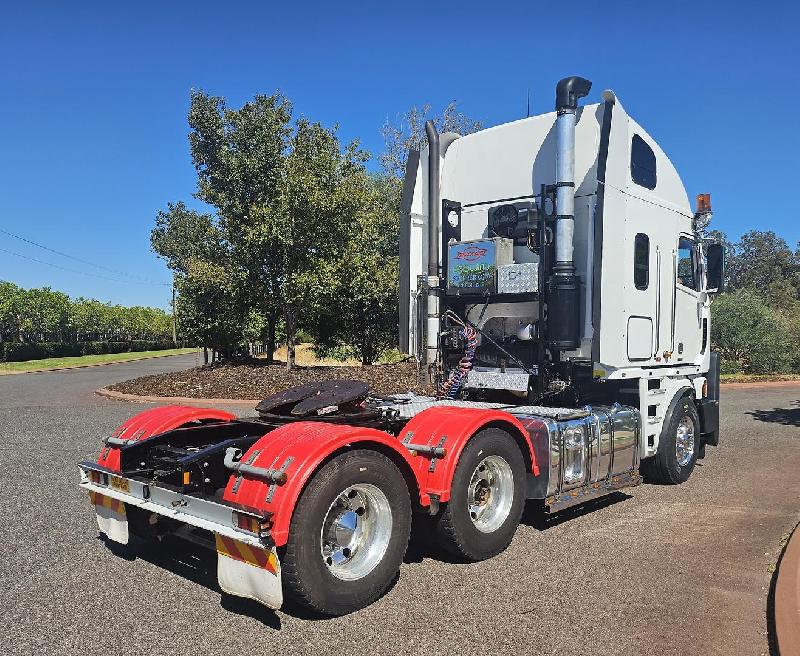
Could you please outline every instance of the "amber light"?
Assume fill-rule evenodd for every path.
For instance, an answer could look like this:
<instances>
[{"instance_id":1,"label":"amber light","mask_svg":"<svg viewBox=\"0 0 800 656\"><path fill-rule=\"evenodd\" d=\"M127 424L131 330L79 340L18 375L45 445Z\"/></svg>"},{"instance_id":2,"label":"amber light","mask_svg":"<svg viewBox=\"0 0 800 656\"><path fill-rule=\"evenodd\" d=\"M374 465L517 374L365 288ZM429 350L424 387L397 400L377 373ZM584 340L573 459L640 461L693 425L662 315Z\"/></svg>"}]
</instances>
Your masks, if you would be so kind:
<instances>
[{"instance_id":1,"label":"amber light","mask_svg":"<svg viewBox=\"0 0 800 656\"><path fill-rule=\"evenodd\" d=\"M261 536L268 535L272 527L272 522L271 518L261 519L252 515L248 515L234 511L234 516L236 524L238 528Z\"/></svg>"},{"instance_id":2,"label":"amber light","mask_svg":"<svg viewBox=\"0 0 800 656\"><path fill-rule=\"evenodd\" d=\"M189 485L191 481L191 475L189 471L184 471L183 474L183 485Z\"/></svg>"},{"instance_id":3,"label":"amber light","mask_svg":"<svg viewBox=\"0 0 800 656\"><path fill-rule=\"evenodd\" d=\"M696 201L697 213L706 213L711 212L711 196L708 192L703 194L698 194L696 197Z\"/></svg>"}]
</instances>

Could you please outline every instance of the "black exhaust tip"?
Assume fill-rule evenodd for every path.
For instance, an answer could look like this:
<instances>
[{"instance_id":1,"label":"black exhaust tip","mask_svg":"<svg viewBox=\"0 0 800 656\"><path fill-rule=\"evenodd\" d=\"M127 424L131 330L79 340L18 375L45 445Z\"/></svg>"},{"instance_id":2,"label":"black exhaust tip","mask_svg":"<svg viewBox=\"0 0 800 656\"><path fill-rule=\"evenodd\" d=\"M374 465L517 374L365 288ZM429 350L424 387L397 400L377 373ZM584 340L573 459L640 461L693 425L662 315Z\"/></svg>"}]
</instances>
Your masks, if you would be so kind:
<instances>
[{"instance_id":1,"label":"black exhaust tip","mask_svg":"<svg viewBox=\"0 0 800 656\"><path fill-rule=\"evenodd\" d=\"M572 76L563 79L558 82L556 89L556 110L573 109L577 109L577 104L579 99L588 95L592 85L591 81L581 77L576 76Z\"/></svg>"}]
</instances>

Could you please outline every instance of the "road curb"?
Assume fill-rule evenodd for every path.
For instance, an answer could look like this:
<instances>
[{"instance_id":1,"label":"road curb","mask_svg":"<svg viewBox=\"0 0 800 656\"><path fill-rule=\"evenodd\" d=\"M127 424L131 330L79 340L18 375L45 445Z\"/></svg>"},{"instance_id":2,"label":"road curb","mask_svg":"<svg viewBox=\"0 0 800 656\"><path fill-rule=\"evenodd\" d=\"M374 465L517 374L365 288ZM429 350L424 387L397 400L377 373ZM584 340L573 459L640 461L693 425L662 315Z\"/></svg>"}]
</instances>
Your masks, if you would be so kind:
<instances>
[{"instance_id":1,"label":"road curb","mask_svg":"<svg viewBox=\"0 0 800 656\"><path fill-rule=\"evenodd\" d=\"M780 654L800 654L800 530L796 528L791 537L780 560L780 564L778 568L774 602L775 628L778 646Z\"/></svg>"},{"instance_id":2,"label":"road curb","mask_svg":"<svg viewBox=\"0 0 800 656\"><path fill-rule=\"evenodd\" d=\"M80 369L113 365L118 364L123 364L161 358L172 357L176 357L184 355L190 355L193 353L173 354L167 354L150 356L126 360L120 360L116 361L77 365L47 369L39 369L27 371L10 371L4 372L0 371L0 376L5 375L22 375L29 374L48 373Z\"/></svg>"},{"instance_id":3,"label":"road curb","mask_svg":"<svg viewBox=\"0 0 800 656\"><path fill-rule=\"evenodd\" d=\"M103 387L95 391L95 394L114 400L127 402L140 403L178 404L183 405L243 405L254 406L261 401L259 400L212 398L176 397L151 396L128 394L120 392Z\"/></svg>"}]
</instances>

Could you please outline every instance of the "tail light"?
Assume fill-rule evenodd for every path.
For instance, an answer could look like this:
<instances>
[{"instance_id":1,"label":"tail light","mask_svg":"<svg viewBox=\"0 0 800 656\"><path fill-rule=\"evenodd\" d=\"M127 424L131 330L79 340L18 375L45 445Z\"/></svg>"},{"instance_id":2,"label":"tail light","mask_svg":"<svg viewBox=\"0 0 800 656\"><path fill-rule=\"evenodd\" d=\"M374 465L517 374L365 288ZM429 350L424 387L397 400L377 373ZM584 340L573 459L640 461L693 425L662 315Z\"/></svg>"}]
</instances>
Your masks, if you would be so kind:
<instances>
[{"instance_id":1,"label":"tail light","mask_svg":"<svg viewBox=\"0 0 800 656\"><path fill-rule=\"evenodd\" d=\"M98 471L93 470L89 470L88 475L91 482L97 485L108 485L108 475Z\"/></svg>"},{"instance_id":2,"label":"tail light","mask_svg":"<svg viewBox=\"0 0 800 656\"><path fill-rule=\"evenodd\" d=\"M270 533L272 526L272 520L270 515L262 517L241 512L233 511L233 521L238 529L263 537L267 537Z\"/></svg>"}]
</instances>

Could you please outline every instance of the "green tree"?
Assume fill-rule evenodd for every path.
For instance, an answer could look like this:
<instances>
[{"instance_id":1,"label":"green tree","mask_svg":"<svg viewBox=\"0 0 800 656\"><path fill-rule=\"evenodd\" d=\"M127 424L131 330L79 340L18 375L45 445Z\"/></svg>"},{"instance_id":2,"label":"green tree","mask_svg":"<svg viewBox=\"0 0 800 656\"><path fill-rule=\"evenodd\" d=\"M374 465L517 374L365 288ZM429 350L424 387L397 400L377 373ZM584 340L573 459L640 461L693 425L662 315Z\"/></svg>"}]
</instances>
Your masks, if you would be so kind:
<instances>
[{"instance_id":1,"label":"green tree","mask_svg":"<svg viewBox=\"0 0 800 656\"><path fill-rule=\"evenodd\" d=\"M731 289L744 289L748 288L756 290L774 306L786 310L798 310L796 305L800 298L800 248L794 251L787 245L786 241L771 231L757 231L753 230L746 233L733 247L733 254L728 261L727 266Z\"/></svg>"},{"instance_id":2,"label":"green tree","mask_svg":"<svg viewBox=\"0 0 800 656\"><path fill-rule=\"evenodd\" d=\"M155 227L151 233L151 246L173 272L178 296L176 313L182 328L182 336L191 342L210 346L229 358L243 338L243 331L247 310L243 296L246 290L243 272L231 256L230 249L221 229L210 214L196 212L179 203L168 205L168 209L157 214Z\"/></svg>"},{"instance_id":3,"label":"green tree","mask_svg":"<svg viewBox=\"0 0 800 656\"><path fill-rule=\"evenodd\" d=\"M717 298L712 305L711 338L723 361L737 365L744 372L763 373L789 371L798 358L797 345L792 342L790 331L783 317L774 309L765 303L761 294L755 291L746 289L724 294Z\"/></svg>"},{"instance_id":4,"label":"green tree","mask_svg":"<svg viewBox=\"0 0 800 656\"><path fill-rule=\"evenodd\" d=\"M344 192L349 198L352 220L348 222L347 242L340 256L324 263L324 275L328 282L308 323L318 349L323 353L336 353L345 357L357 357L364 365L374 363L385 350L397 344L398 296L397 292L399 264L398 249L397 199L398 187L391 178L385 176L371 177L363 171L349 180Z\"/></svg>"},{"instance_id":5,"label":"green tree","mask_svg":"<svg viewBox=\"0 0 800 656\"><path fill-rule=\"evenodd\" d=\"M275 347L277 322L283 308L281 293L283 280L280 268L281 237L267 225L277 214L280 190L284 182L291 127L292 106L282 94L259 95L238 109L229 109L223 98L196 91L192 93L189 117L191 154L198 176L197 197L216 208L221 234L227 245L229 262L244 275L245 281L239 292L242 308L237 314L243 322L249 317L248 338L255 338L251 327L260 326L258 340L267 343L267 357L271 360Z\"/></svg>"},{"instance_id":6,"label":"green tree","mask_svg":"<svg viewBox=\"0 0 800 656\"><path fill-rule=\"evenodd\" d=\"M17 315L15 311L16 303L16 299L21 290L15 284L5 281L0 281L0 342L7 341L12 341L18 337L18 326Z\"/></svg>"},{"instance_id":7,"label":"green tree","mask_svg":"<svg viewBox=\"0 0 800 656\"><path fill-rule=\"evenodd\" d=\"M15 295L12 305L12 311L16 318L19 341L33 342L54 341L61 341L66 331L68 323L70 300L67 295L46 287L21 290Z\"/></svg>"},{"instance_id":8,"label":"green tree","mask_svg":"<svg viewBox=\"0 0 800 656\"><path fill-rule=\"evenodd\" d=\"M368 154L360 150L355 142L342 151L335 131L301 118L297 122L290 141L278 210L270 215L265 225L278 246L276 262L279 273L287 347L287 369L294 366L295 336L303 321L310 321L312 312L318 311L320 300L335 283L329 274L336 270L329 263L342 258L358 201L352 195L353 181L363 174Z\"/></svg>"}]
</instances>

